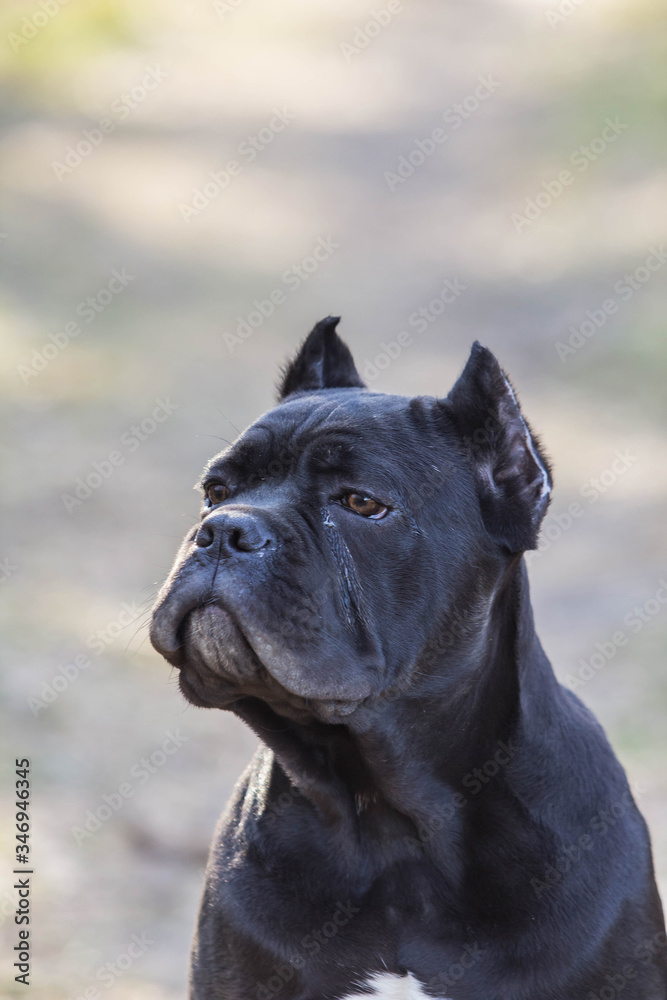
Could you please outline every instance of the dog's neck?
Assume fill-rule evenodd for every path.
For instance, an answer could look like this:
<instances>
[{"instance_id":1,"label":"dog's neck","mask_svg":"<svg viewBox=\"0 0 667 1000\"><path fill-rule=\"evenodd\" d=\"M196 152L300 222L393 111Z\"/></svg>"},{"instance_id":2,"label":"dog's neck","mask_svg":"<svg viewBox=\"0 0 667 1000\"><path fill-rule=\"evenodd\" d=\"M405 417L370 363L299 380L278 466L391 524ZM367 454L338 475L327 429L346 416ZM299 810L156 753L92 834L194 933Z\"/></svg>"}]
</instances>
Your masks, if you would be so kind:
<instances>
[{"instance_id":1,"label":"dog's neck","mask_svg":"<svg viewBox=\"0 0 667 1000\"><path fill-rule=\"evenodd\" d=\"M412 684L399 694L364 705L345 719L345 724L300 723L284 718L258 699L245 699L233 707L273 752L277 764L300 794L310 800L324 822L342 840L358 841L362 831L387 838L387 824L406 844L410 839L455 880L464 820L474 812L490 810L507 791L508 773L518 754L525 753L544 722L544 706L552 702L559 688L535 633L525 566L521 558L508 566L489 600L485 624L454 650L436 642L438 654L426 654L413 671Z\"/></svg>"}]
</instances>

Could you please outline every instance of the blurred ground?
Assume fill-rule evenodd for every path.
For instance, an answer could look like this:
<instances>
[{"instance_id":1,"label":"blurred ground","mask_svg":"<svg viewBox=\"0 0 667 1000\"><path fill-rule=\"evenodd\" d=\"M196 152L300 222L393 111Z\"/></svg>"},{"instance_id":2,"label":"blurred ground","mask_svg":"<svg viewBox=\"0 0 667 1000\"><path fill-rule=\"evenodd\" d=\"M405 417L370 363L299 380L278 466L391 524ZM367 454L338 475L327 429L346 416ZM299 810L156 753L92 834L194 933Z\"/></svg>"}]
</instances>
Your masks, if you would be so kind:
<instances>
[{"instance_id":1,"label":"blurred ground","mask_svg":"<svg viewBox=\"0 0 667 1000\"><path fill-rule=\"evenodd\" d=\"M664 665L667 607L657 596L667 571L664 513L667 459L664 425L667 187L665 148L667 17L656 2L482 0L359 2L131 0L20 1L1 13L2 226L2 459L7 508L1 542L3 753L6 797L14 758L30 756L34 774L34 1000L76 1000L94 985L104 1000L176 1000L183 997L186 959L206 851L217 815L255 742L231 717L186 707L167 668L146 642L142 617L199 502L190 488L206 459L271 403L277 367L317 318L333 312L375 389L445 394L477 337L497 352L555 463L557 487L542 550L530 567L538 626L561 679L586 679L579 693L598 714L629 774L651 828L663 891L667 888L667 682ZM11 877L4 866L0 891L1 932L13 946ZM466 288L436 316L429 306L448 280ZM0 835L8 855L12 842L9 796ZM106 804L109 818L90 834L85 819ZM2 997L23 996L6 967ZM398 353L393 345L403 329L414 339ZM408 321L423 306L431 319L417 327ZM140 958L125 958L135 934ZM271 291L284 296L268 317Z\"/></svg>"}]
</instances>

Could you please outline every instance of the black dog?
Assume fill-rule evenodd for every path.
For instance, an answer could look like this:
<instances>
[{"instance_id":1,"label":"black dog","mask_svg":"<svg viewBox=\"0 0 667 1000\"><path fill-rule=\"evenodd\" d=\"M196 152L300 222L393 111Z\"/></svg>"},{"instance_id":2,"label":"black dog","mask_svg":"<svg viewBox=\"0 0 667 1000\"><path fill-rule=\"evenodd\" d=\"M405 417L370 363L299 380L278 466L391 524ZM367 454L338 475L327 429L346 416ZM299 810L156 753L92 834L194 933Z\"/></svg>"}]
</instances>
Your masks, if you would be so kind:
<instances>
[{"instance_id":1,"label":"black dog","mask_svg":"<svg viewBox=\"0 0 667 1000\"><path fill-rule=\"evenodd\" d=\"M193 950L190 997L196 1000L331 1000L351 996L472 1000L658 1000L667 998L667 944L646 827L632 799L625 776L596 721L574 695L558 684L535 633L522 551L534 548L551 489L550 469L493 354L476 343L463 373L447 398L406 398L367 391L331 317L316 326L283 376L279 404L208 465L203 477L204 508L200 524L188 533L153 613L152 643L180 672L181 690L194 705L232 709L265 743L242 779L215 837Z\"/></svg>"}]
</instances>

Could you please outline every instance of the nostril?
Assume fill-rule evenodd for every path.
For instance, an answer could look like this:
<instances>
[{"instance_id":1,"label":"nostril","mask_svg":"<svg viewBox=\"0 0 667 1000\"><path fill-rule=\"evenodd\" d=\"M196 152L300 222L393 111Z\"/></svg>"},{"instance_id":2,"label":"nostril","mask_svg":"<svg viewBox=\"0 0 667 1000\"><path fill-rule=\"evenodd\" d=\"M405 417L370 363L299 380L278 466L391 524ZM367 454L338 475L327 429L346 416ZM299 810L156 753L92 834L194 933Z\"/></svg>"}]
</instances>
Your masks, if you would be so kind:
<instances>
[{"instance_id":1,"label":"nostril","mask_svg":"<svg viewBox=\"0 0 667 1000\"><path fill-rule=\"evenodd\" d=\"M196 543L199 547L208 547L213 543L214 537L214 533L210 525L204 522L199 528L195 539Z\"/></svg>"},{"instance_id":2,"label":"nostril","mask_svg":"<svg viewBox=\"0 0 667 1000\"><path fill-rule=\"evenodd\" d=\"M270 538L265 534L257 529L253 530L254 525L247 528L235 527L228 536L228 543L230 548L236 551L245 552L251 552L260 550L270 544Z\"/></svg>"},{"instance_id":3,"label":"nostril","mask_svg":"<svg viewBox=\"0 0 667 1000\"><path fill-rule=\"evenodd\" d=\"M228 552L251 553L264 549L273 543L274 538L268 527L257 518L253 518L246 515L223 513L206 518L200 525L194 539L196 545L201 548L208 548L213 546L217 541L221 542L222 548Z\"/></svg>"},{"instance_id":4,"label":"nostril","mask_svg":"<svg viewBox=\"0 0 667 1000\"><path fill-rule=\"evenodd\" d=\"M244 549L242 532L237 527L229 533L228 539L230 548L237 550L242 550Z\"/></svg>"}]
</instances>

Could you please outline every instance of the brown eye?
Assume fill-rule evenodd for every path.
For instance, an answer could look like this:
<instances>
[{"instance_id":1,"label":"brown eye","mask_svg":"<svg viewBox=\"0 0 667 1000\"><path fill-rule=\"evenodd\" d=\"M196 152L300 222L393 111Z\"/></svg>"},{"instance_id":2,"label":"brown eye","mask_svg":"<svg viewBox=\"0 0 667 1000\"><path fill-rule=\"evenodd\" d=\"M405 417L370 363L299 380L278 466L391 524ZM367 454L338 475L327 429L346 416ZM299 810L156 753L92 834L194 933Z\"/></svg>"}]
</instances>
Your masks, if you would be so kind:
<instances>
[{"instance_id":1,"label":"brown eye","mask_svg":"<svg viewBox=\"0 0 667 1000\"><path fill-rule=\"evenodd\" d=\"M230 490L223 484L219 483L212 483L205 486L205 495L211 506L214 506L222 502L228 498Z\"/></svg>"},{"instance_id":2,"label":"brown eye","mask_svg":"<svg viewBox=\"0 0 667 1000\"><path fill-rule=\"evenodd\" d=\"M351 492L345 495L341 498L341 502L344 506L358 514L367 518L378 520L385 516L388 511L386 506L375 500L360 493Z\"/></svg>"}]
</instances>

